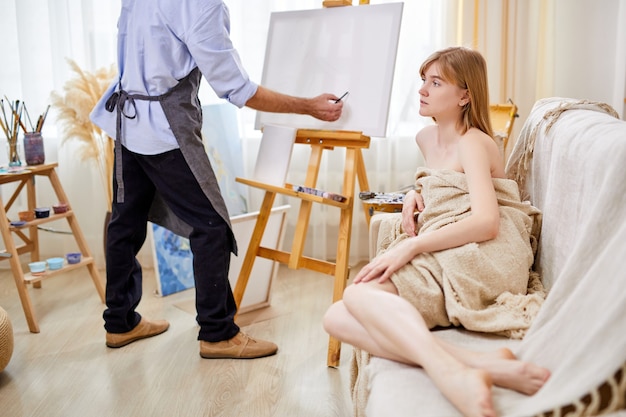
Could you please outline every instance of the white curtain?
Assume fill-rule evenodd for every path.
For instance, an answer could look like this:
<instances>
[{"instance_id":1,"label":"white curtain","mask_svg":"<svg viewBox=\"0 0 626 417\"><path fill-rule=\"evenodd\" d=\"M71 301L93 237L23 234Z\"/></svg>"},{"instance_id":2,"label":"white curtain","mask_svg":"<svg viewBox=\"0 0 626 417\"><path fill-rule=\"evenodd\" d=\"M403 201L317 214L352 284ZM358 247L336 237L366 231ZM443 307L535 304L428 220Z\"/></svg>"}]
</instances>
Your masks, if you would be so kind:
<instances>
[{"instance_id":1,"label":"white curtain","mask_svg":"<svg viewBox=\"0 0 626 417\"><path fill-rule=\"evenodd\" d=\"M511 98L519 107L520 117L514 126L510 149L534 103L541 98L556 96L600 101L610 104L624 118L626 111L626 4L626 0L604 0L599 2L594 0L447 0L448 16L457 15L457 24L448 26L446 42L466 45L478 49L487 59L489 71L491 102L502 103Z\"/></svg>"},{"instance_id":2,"label":"white curtain","mask_svg":"<svg viewBox=\"0 0 626 417\"><path fill-rule=\"evenodd\" d=\"M65 58L73 59L83 70L93 71L116 62L115 44L116 22L120 5L120 0L0 0L0 33L2 37L5 65L0 66L0 93L10 98L26 101L30 112L39 113L48 105L51 91L62 91L63 85L72 74ZM373 191L393 191L412 183L415 169L422 159L413 139L418 129L431 121L418 116L419 66L426 56L443 45L444 28L451 19L444 19L441 1L404 1L403 20L389 118L388 138L372 138L371 148L363 152L370 186ZM70 143L60 147L53 112L43 131L45 140L46 162L59 162L59 175L90 247L99 265L104 266L102 242L106 202L96 168L90 161L81 161L76 156L76 147ZM261 81L266 38L271 11L320 8L322 0L225 0L231 12L232 39L252 80ZM339 211L331 207L316 206L313 213L305 251L308 256L331 260L335 258ZM261 133L254 130L254 112L248 109L238 110L246 175L252 172ZM340 191L343 172L343 153L334 151L324 159L318 187L333 191ZM356 204L352 237L351 264L367 258L367 228L360 204ZM71 237L57 233L40 233L42 255L69 251L74 243ZM294 152L289 178L304 177L308 155L302 149ZM283 200L292 205L284 247L289 247L299 202ZM54 195L50 188L43 184L38 186L38 204L53 205ZM251 189L248 207L252 210L258 209L262 193ZM204 105L217 101L208 87L203 86L200 97ZM147 244L141 259L145 266L151 266L152 256ZM27 202L19 200L14 206L17 213ZM0 152L0 164L6 163L6 152ZM58 230L64 232L68 225L58 224ZM370 3L377 4L392 2L381 0Z\"/></svg>"}]
</instances>

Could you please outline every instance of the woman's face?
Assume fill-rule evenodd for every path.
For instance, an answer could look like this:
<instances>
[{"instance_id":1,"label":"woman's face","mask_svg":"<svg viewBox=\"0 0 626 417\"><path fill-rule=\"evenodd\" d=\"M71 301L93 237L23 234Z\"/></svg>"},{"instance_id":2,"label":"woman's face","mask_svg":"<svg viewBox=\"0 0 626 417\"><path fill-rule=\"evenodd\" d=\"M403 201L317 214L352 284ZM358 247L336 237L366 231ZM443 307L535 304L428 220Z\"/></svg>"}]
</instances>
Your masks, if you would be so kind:
<instances>
[{"instance_id":1,"label":"woman's face","mask_svg":"<svg viewBox=\"0 0 626 417\"><path fill-rule=\"evenodd\" d=\"M422 87L419 89L420 99L420 108L419 112L421 116L430 117L434 117L438 120L447 115L459 116L462 107L467 101L467 90L459 88L456 84L446 81L442 77L439 68L438 62L434 61L425 71Z\"/></svg>"}]
</instances>

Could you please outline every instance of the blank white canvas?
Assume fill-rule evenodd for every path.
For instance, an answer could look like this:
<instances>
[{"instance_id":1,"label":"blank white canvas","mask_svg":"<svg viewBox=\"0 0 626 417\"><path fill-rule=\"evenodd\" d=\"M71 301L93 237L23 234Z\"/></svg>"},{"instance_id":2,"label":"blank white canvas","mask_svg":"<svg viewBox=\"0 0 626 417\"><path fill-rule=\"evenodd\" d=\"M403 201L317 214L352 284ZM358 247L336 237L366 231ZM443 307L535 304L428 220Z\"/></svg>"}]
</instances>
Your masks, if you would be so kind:
<instances>
[{"instance_id":1,"label":"blank white canvas","mask_svg":"<svg viewBox=\"0 0 626 417\"><path fill-rule=\"evenodd\" d=\"M255 166L254 175L254 180L263 183L275 185L281 187L285 185L287 175L297 131L297 129L292 127L268 124L263 127L263 133Z\"/></svg>"},{"instance_id":2,"label":"blank white canvas","mask_svg":"<svg viewBox=\"0 0 626 417\"><path fill-rule=\"evenodd\" d=\"M349 91L342 116L337 122L324 122L306 115L257 112L256 128L261 129L265 124L270 123L307 129L362 131L365 135L382 137L386 136L388 114L402 14L403 2L389 4L336 7L286 12L275 12L271 15L262 80L262 85L290 95L313 97L323 93L332 93L340 97L344 92Z\"/></svg>"}]
</instances>

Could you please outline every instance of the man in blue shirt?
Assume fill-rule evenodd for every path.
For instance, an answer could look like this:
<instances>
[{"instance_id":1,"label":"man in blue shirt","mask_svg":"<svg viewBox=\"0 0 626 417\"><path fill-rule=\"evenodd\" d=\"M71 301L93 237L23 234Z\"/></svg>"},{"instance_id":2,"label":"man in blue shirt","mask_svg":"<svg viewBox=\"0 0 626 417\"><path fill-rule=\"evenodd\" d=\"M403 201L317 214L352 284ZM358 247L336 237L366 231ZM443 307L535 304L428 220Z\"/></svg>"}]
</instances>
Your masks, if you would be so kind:
<instances>
[{"instance_id":1,"label":"man in blue shirt","mask_svg":"<svg viewBox=\"0 0 626 417\"><path fill-rule=\"evenodd\" d=\"M109 88L91 114L92 121L117 140L113 183L115 194L107 235L106 254L107 272L105 322L107 347L118 348L140 339L163 333L169 326L168 321L144 319L136 310L142 295L142 271L136 257L145 240L148 219L189 238L193 256L197 318L199 326L200 355L205 358L254 358L276 354L277 346L272 342L253 339L241 331L234 321L236 307L228 279L230 252L238 253L227 210L205 151L200 132L202 121L201 108L197 96L200 80L203 75L218 96L239 107L247 106L260 111L307 114L325 121L336 121L341 115L343 105L334 94L322 94L313 98L292 97L260 86L250 80L229 37L230 25L228 9L221 0L123 0L118 26L118 55L119 77Z\"/></svg>"}]
</instances>

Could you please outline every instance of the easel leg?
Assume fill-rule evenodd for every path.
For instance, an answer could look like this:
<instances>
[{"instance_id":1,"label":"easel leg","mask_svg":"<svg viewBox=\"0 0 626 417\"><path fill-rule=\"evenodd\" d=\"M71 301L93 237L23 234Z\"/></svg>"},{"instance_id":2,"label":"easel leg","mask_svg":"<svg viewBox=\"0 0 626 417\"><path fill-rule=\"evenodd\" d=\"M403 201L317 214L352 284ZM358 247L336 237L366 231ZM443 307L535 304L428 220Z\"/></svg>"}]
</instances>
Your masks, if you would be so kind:
<instances>
[{"instance_id":1,"label":"easel leg","mask_svg":"<svg viewBox=\"0 0 626 417\"><path fill-rule=\"evenodd\" d=\"M347 148L343 188L344 192L350 197L350 203L348 207L341 209L341 214L339 228L335 275L333 291L333 303L342 299L349 275L349 261L351 237L356 180L357 173L361 179L360 170L363 162L360 149L351 148ZM327 365L333 367L339 367L341 347L341 342L331 337L329 343L327 361ZM363 168L363 175L366 173Z\"/></svg>"},{"instance_id":2,"label":"easel leg","mask_svg":"<svg viewBox=\"0 0 626 417\"><path fill-rule=\"evenodd\" d=\"M339 237L333 291L333 303L342 299L343 295L349 275L349 265L348 267L350 245L353 205L349 207L341 210L341 216L339 228ZM327 366L332 367L338 367L340 362L341 342L330 336L329 341L327 360Z\"/></svg>"},{"instance_id":3,"label":"easel leg","mask_svg":"<svg viewBox=\"0 0 626 417\"><path fill-rule=\"evenodd\" d=\"M367 177L367 175L361 149L358 149L356 156L356 167L358 180L360 188L360 191L370 191L369 183ZM370 220L372 215L369 208L366 204L362 204L365 215L366 222L369 229Z\"/></svg>"},{"instance_id":4,"label":"easel leg","mask_svg":"<svg viewBox=\"0 0 626 417\"><path fill-rule=\"evenodd\" d=\"M294 235L291 252L288 264L290 269L299 269L304 250L306 237L308 229L313 203L302 199L300 206L296 228ZM316 187L324 147L314 146L311 151L305 182L305 186L310 187Z\"/></svg>"},{"instance_id":5,"label":"easel leg","mask_svg":"<svg viewBox=\"0 0 626 417\"><path fill-rule=\"evenodd\" d=\"M310 217L313 203L309 201L302 200L300 204L300 208L292 245L292 247L288 265L290 269L298 269L300 266L300 261L303 255Z\"/></svg>"},{"instance_id":6,"label":"easel leg","mask_svg":"<svg viewBox=\"0 0 626 417\"><path fill-rule=\"evenodd\" d=\"M256 259L265 229L270 217L272 208L276 193L268 191L265 194L250 242L237 280L233 294L238 309L240 307L255 260Z\"/></svg>"}]
</instances>

